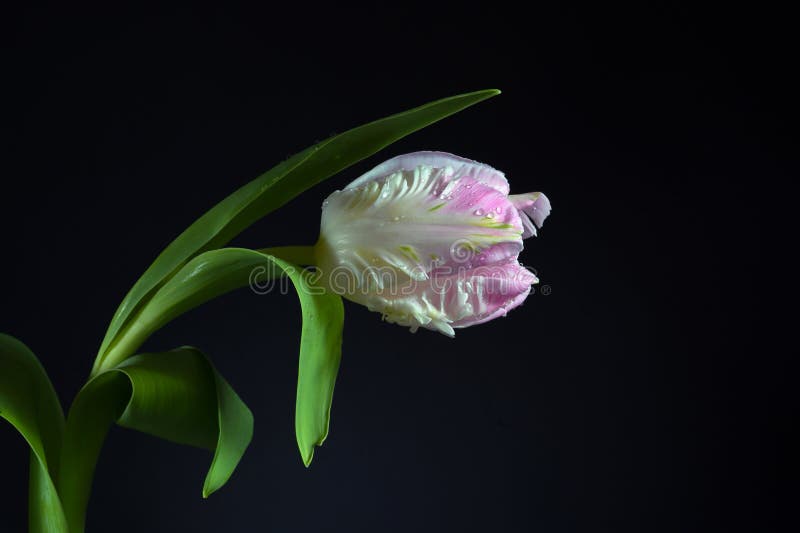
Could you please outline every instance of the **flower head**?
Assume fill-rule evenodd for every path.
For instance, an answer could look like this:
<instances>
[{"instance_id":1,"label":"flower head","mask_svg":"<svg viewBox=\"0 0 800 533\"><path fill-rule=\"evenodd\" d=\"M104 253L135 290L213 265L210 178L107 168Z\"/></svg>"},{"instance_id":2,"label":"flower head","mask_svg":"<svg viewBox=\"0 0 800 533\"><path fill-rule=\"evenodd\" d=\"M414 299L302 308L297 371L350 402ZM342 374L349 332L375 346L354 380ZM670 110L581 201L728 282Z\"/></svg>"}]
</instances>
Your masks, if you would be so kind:
<instances>
[{"instance_id":1,"label":"flower head","mask_svg":"<svg viewBox=\"0 0 800 533\"><path fill-rule=\"evenodd\" d=\"M509 195L509 185L503 173L483 164L442 152L416 152L388 160L328 197L323 204L320 238L315 248L316 263L322 274L322 283L329 289L382 314L385 320L410 327L413 333L420 326L454 336L454 328L478 324L503 315L523 302L537 278L517 261L525 238L534 235L550 211L549 201L543 193Z\"/></svg>"}]
</instances>

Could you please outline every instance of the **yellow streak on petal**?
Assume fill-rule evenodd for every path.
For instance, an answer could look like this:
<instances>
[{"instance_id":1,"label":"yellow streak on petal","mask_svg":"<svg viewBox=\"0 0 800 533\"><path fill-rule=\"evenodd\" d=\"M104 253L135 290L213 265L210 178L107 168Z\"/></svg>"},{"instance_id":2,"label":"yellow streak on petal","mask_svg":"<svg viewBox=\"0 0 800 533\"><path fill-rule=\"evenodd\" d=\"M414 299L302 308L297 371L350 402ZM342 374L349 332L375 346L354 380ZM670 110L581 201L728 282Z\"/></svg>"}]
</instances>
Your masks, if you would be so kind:
<instances>
[{"instance_id":1,"label":"yellow streak on petal","mask_svg":"<svg viewBox=\"0 0 800 533\"><path fill-rule=\"evenodd\" d=\"M412 246L399 246L398 249L406 255L415 261L420 261L419 257Z\"/></svg>"}]
</instances>

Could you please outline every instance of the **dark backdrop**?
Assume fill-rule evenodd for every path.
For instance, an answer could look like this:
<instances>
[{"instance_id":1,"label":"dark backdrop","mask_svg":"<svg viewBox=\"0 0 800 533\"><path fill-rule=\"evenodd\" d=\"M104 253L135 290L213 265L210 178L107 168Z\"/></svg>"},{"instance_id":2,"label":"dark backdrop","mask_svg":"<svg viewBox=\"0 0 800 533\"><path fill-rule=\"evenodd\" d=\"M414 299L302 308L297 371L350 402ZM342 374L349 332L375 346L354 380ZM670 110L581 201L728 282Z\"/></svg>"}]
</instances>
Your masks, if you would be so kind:
<instances>
[{"instance_id":1,"label":"dark backdrop","mask_svg":"<svg viewBox=\"0 0 800 533\"><path fill-rule=\"evenodd\" d=\"M781 467L772 427L789 428L786 361L761 343L758 269L766 245L760 217L788 174L789 126L782 98L791 95L787 15L764 8L682 7L676 3L585 8L532 4L528 13L496 3L452 8L391 4L349 10L337 4L323 9L297 2L290 7L241 10L230 8L123 12L70 7L11 10L2 17L3 153L0 163L2 242L0 328L26 342L42 360L66 406L86 377L109 318L129 287L164 246L207 208L278 161L329 134L444 96L492 86L504 94L408 138L307 193L233 241L251 247L315 242L322 198L387 157L421 149L447 150L504 169L515 191L545 190L555 207L539 238L528 241L522 260L536 268L550 295L537 294L503 320L459 332L454 341L425 330L414 335L353 304L347 306L343 361L336 388L330 437L306 471L293 441L293 412L300 320L294 296L257 296L243 289L178 319L145 345L154 351L191 343L207 352L256 414L255 439L229 485L206 501L199 494L210 455L116 427L100 458L89 515L89 531L685 531L776 530L789 496L776 490ZM0 423L2 531L24 531L28 448L9 425Z\"/></svg>"}]
</instances>

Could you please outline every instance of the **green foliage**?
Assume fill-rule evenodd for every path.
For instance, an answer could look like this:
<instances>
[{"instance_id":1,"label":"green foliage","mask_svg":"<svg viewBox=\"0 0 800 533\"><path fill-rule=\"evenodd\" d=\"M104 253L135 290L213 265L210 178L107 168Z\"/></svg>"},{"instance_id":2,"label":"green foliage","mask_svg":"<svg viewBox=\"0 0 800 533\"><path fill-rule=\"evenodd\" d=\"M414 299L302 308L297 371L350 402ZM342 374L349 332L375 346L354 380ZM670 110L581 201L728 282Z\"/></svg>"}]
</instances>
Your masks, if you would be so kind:
<instances>
[{"instance_id":1,"label":"green foliage","mask_svg":"<svg viewBox=\"0 0 800 533\"><path fill-rule=\"evenodd\" d=\"M0 333L0 417L4 418L14 426L31 447L29 498L30 502L29 517L31 533L64 533L68 531L64 514L55 486L55 475L58 470L64 424L64 417L60 404L50 381L35 355L22 343L10 336Z\"/></svg>"},{"instance_id":2,"label":"green foliage","mask_svg":"<svg viewBox=\"0 0 800 533\"><path fill-rule=\"evenodd\" d=\"M301 304L303 323L301 336L296 407L296 434L304 464L309 465L312 460L314 445L321 445L327 435L332 395L341 356L341 344L344 314L341 298L313 284L308 272L293 264L263 252L239 248L224 248L202 253L190 261L159 289L143 308L136 323L137 340L142 340L181 314L231 290L253 283L262 283L286 274L295 286Z\"/></svg>"},{"instance_id":3,"label":"green foliage","mask_svg":"<svg viewBox=\"0 0 800 533\"><path fill-rule=\"evenodd\" d=\"M296 436L304 463L308 466L312 460L314 445L321 445L327 436L333 390L341 356L342 331L344 323L344 310L340 296L327 292L312 283L309 272L279 258L253 250L237 248L224 248L202 254L193 259L162 287L144 308L141 315L141 323L146 325L143 335L148 335L177 316L227 291L249 284L273 280L282 273L286 274L294 285L301 303L302 323L296 404Z\"/></svg>"},{"instance_id":4,"label":"green foliage","mask_svg":"<svg viewBox=\"0 0 800 533\"><path fill-rule=\"evenodd\" d=\"M219 489L229 478L252 438L253 420L251 412L203 354L189 346L167 352L136 355L115 368L104 372L89 381L78 394L68 414L64 442L64 457L59 476L59 488L71 533L83 532L85 512L88 502L95 465L106 434L113 423L157 436L170 441L213 450L214 456L203 486L204 497Z\"/></svg>"}]
</instances>

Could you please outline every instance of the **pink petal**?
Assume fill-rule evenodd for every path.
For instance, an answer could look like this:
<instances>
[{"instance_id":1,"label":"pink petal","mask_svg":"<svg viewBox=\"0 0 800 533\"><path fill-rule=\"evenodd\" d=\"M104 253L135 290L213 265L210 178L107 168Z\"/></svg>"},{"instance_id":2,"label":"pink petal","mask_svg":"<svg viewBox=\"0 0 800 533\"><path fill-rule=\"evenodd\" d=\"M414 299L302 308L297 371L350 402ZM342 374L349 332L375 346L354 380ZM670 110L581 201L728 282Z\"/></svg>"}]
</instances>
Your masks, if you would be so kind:
<instances>
[{"instance_id":1,"label":"pink petal","mask_svg":"<svg viewBox=\"0 0 800 533\"><path fill-rule=\"evenodd\" d=\"M524 230L522 235L523 239L537 234L536 228L541 228L545 219L551 213L551 205L548 198L542 193L537 192L517 195L510 195L508 198L519 211Z\"/></svg>"},{"instance_id":2,"label":"pink petal","mask_svg":"<svg viewBox=\"0 0 800 533\"><path fill-rule=\"evenodd\" d=\"M500 267L486 268L479 268L470 274L479 289L473 297L473 299L481 302L475 313L456 321L450 325L455 328L461 328L484 323L507 314L510 310L520 305L530 293L530 286L538 282L538 278L532 273L514 260Z\"/></svg>"},{"instance_id":3,"label":"pink petal","mask_svg":"<svg viewBox=\"0 0 800 533\"><path fill-rule=\"evenodd\" d=\"M501 265L482 266L470 269L456 270L446 274L438 273L424 282L407 278L399 285L395 285L391 290L374 290L367 292L356 291L344 296L382 314L386 321L410 327L412 332L421 327L437 331L449 336L454 336L454 328L461 328L486 322L501 316L521 304L530 292L530 286L538 281L536 276L513 260Z\"/></svg>"}]
</instances>

